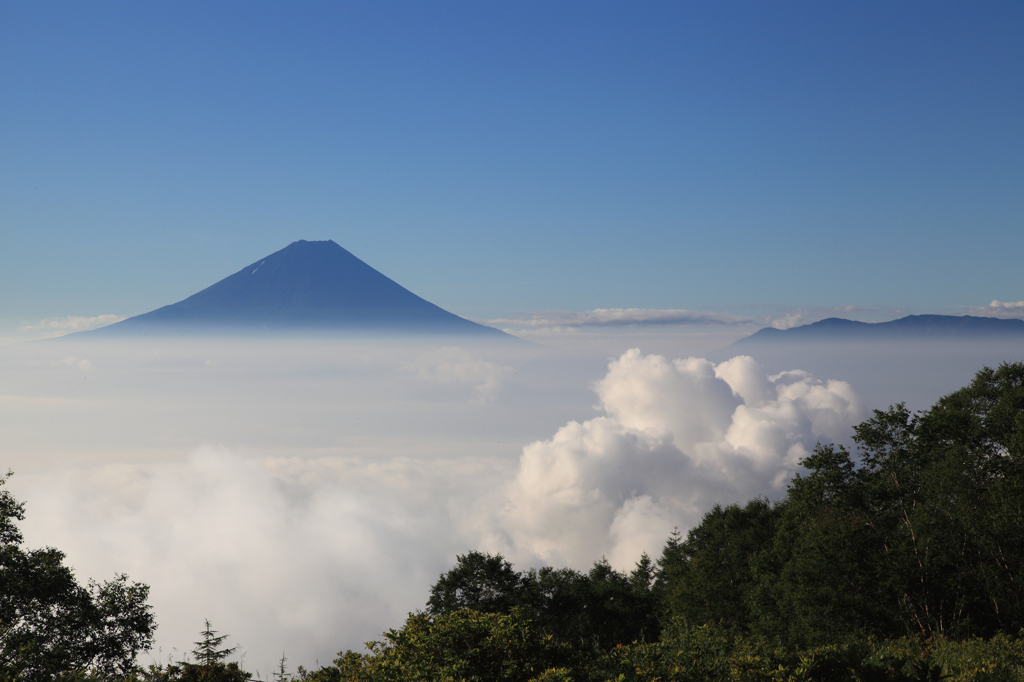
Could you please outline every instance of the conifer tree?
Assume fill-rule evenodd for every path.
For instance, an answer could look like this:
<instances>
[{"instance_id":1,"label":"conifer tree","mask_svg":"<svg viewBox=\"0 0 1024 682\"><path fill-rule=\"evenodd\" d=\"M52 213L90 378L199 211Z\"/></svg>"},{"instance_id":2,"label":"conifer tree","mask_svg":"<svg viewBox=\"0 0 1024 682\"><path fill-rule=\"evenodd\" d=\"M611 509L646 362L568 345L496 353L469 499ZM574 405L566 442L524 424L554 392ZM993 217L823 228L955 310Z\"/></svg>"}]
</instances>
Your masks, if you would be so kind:
<instances>
[{"instance_id":1,"label":"conifer tree","mask_svg":"<svg viewBox=\"0 0 1024 682\"><path fill-rule=\"evenodd\" d=\"M198 665L209 666L220 663L226 658L237 650L237 647L233 647L221 649L219 648L229 635L217 636L217 631L213 631L209 620L205 619L205 629L201 632L202 640L195 643L196 647L192 653Z\"/></svg>"}]
</instances>

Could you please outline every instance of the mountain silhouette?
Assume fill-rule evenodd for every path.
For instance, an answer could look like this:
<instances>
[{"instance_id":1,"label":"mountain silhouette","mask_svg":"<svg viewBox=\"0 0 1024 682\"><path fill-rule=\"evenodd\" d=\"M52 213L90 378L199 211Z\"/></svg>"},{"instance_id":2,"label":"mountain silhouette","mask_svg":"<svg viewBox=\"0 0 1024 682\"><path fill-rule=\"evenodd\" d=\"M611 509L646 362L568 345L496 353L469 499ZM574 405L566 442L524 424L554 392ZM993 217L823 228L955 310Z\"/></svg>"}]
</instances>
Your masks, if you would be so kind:
<instances>
[{"instance_id":1,"label":"mountain silhouette","mask_svg":"<svg viewBox=\"0 0 1024 682\"><path fill-rule=\"evenodd\" d=\"M912 315L895 320L877 323L868 323L838 318L830 318L785 330L766 328L733 343L730 348L739 349L758 346L774 346L797 342L882 341L917 340L1000 340L1019 339L1024 341L1024 320L968 316L924 315Z\"/></svg>"},{"instance_id":2,"label":"mountain silhouette","mask_svg":"<svg viewBox=\"0 0 1024 682\"><path fill-rule=\"evenodd\" d=\"M452 335L515 338L498 330L461 318L419 297L374 269L334 242L300 240L242 269L236 273L179 302L119 322L103 328L81 333L96 336L125 337L143 335L175 336L214 333L232 334L254 332L302 333L331 332Z\"/></svg>"}]
</instances>

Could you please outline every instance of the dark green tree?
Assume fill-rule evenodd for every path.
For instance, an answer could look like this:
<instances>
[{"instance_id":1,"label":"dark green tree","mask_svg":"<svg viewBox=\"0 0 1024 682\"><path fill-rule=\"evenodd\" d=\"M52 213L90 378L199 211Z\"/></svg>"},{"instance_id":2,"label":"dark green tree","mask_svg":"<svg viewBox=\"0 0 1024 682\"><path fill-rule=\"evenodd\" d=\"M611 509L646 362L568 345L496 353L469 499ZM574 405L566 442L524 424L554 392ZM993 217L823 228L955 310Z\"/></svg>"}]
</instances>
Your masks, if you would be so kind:
<instances>
[{"instance_id":1,"label":"dark green tree","mask_svg":"<svg viewBox=\"0 0 1024 682\"><path fill-rule=\"evenodd\" d=\"M892 577L892 561L886 550L884 535L871 525L872 517L864 507L865 495L862 472L857 469L846 449L820 445L803 463L810 473L794 478L785 503L780 506L774 537L753 559L752 572L758 581L748 601L751 611L751 628L793 646L809 646L842 641L858 633L888 635L896 631L904 633L895 618L893 595L887 584Z\"/></svg>"},{"instance_id":2,"label":"dark green tree","mask_svg":"<svg viewBox=\"0 0 1024 682\"><path fill-rule=\"evenodd\" d=\"M222 662L237 650L237 646L220 648L229 635L217 635L217 631L213 631L209 620L205 618L205 626L201 634L202 639L195 643L195 647L192 652L197 664L203 666L211 666Z\"/></svg>"},{"instance_id":3,"label":"dark green tree","mask_svg":"<svg viewBox=\"0 0 1024 682\"><path fill-rule=\"evenodd\" d=\"M431 590L426 612L433 616L445 615L466 609L487 613L510 613L514 607L541 632L580 651L593 652L638 640L657 639L659 627L652 590L654 567L649 557L644 556L630 576L616 571L604 560L598 561L587 575L568 568L556 569L548 567L521 573L501 556L472 552L457 558L456 566L440 577Z\"/></svg>"},{"instance_id":4,"label":"dark green tree","mask_svg":"<svg viewBox=\"0 0 1024 682\"><path fill-rule=\"evenodd\" d=\"M513 569L512 565L499 554L493 555L473 551L465 555L459 555L453 568L441 576L431 589L426 611L432 615L442 615L465 609L489 613L506 613L519 602L523 586L523 575Z\"/></svg>"},{"instance_id":5,"label":"dark green tree","mask_svg":"<svg viewBox=\"0 0 1024 682\"><path fill-rule=\"evenodd\" d=\"M803 463L809 473L793 479L771 551L761 554L757 568L761 577L758 616L765 631L784 632L793 644L818 644L859 633L885 636L942 634L956 638L1018 631L1024 624L1024 603L1019 585L1024 577L1024 363L982 369L970 385L940 399L931 409L915 415L900 403L854 427L858 457L842 448L819 446Z\"/></svg>"},{"instance_id":6,"label":"dark green tree","mask_svg":"<svg viewBox=\"0 0 1024 682\"><path fill-rule=\"evenodd\" d=\"M684 542L677 533L670 537L658 566L657 590L667 620L680 619L692 625L716 623L728 628L749 629L751 618L749 606L756 583L753 572L754 559L773 540L778 512L767 500L758 498L749 502L744 506L732 505L723 508L718 504L705 515L700 524L689 531Z\"/></svg>"},{"instance_id":7,"label":"dark green tree","mask_svg":"<svg viewBox=\"0 0 1024 682\"><path fill-rule=\"evenodd\" d=\"M151 646L156 625L151 608L147 603L149 588L145 585L131 582L122 574L105 583L89 582L85 587L78 583L71 569L64 564L65 554L51 547L29 551L23 547L23 537L16 523L24 519L24 506L5 489L0 492L0 669L26 680L39 680L73 672L91 672L104 676L125 676L134 672L136 655ZM10 471L0 482L1 487L10 476Z\"/></svg>"}]
</instances>

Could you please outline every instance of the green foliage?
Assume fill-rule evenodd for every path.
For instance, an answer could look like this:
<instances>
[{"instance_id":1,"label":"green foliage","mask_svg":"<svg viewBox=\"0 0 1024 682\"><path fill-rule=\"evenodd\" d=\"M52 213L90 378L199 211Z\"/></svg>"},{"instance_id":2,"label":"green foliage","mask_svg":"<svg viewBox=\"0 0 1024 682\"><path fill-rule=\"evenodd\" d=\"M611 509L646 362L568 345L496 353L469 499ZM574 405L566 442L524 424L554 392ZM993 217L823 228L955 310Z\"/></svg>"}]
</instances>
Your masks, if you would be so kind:
<instances>
[{"instance_id":1,"label":"green foliage","mask_svg":"<svg viewBox=\"0 0 1024 682\"><path fill-rule=\"evenodd\" d=\"M135 655L151 646L156 625L151 608L147 603L149 589L146 585L130 582L124 574L104 583L89 582L85 587L77 582L71 569L64 565L65 554L54 548L26 550L17 522L24 519L24 507L6 490L0 490L0 674L24 680L65 679L70 675L126 676L135 671ZM0 480L0 486L10 477L9 473Z\"/></svg>"},{"instance_id":2,"label":"green foliage","mask_svg":"<svg viewBox=\"0 0 1024 682\"><path fill-rule=\"evenodd\" d=\"M690 531L684 542L675 534L669 541L659 561L657 591L667 617L694 624L717 623L746 630L751 622L750 605L756 583L753 569L755 558L773 539L778 512L766 499L755 499L743 507L734 504L724 508L717 505L705 515L701 523Z\"/></svg>"},{"instance_id":3,"label":"green foliage","mask_svg":"<svg viewBox=\"0 0 1024 682\"><path fill-rule=\"evenodd\" d=\"M239 664L235 662L201 665L189 662L181 662L174 664L151 666L137 676L143 682L247 682L252 679L249 674L240 668Z\"/></svg>"},{"instance_id":4,"label":"green foliage","mask_svg":"<svg viewBox=\"0 0 1024 682\"><path fill-rule=\"evenodd\" d=\"M402 629L386 631L383 640L367 643L370 654L358 654L350 651L339 655L333 666L307 675L304 680L321 682L428 682L448 680L470 682L529 682L533 680L553 681L567 679L564 665L569 658L569 650L532 627L529 621L514 608L506 614L462 610L439 616L411 615Z\"/></svg>"},{"instance_id":5,"label":"green foliage","mask_svg":"<svg viewBox=\"0 0 1024 682\"><path fill-rule=\"evenodd\" d=\"M511 564L500 555L491 556L474 550L466 555L458 555L455 567L441 577L431 589L427 607L428 614L441 615L467 609L487 613L506 613L516 605L523 585L523 576L514 570Z\"/></svg>"},{"instance_id":6,"label":"green foliage","mask_svg":"<svg viewBox=\"0 0 1024 682\"><path fill-rule=\"evenodd\" d=\"M649 557L644 556L630 575L617 572L604 560L597 562L587 574L568 569L543 568L522 573L517 571L501 556L473 552L457 558L456 566L441 577L431 590L426 613L437 616L454 613L463 608L492 613L509 613L515 608L541 632L580 651L598 651L639 639L656 640L659 628L656 612L656 598L652 590L655 568Z\"/></svg>"},{"instance_id":7,"label":"green foliage","mask_svg":"<svg viewBox=\"0 0 1024 682\"><path fill-rule=\"evenodd\" d=\"M739 635L736 631L710 626L687 627L676 621L667 628L661 641L651 644L637 644L618 647L604 658L601 679L619 682L644 682L656 680L671 682L725 681L736 682L934 682L945 678L942 667L929 650L923 651L917 640L906 640L879 645L869 640L830 644L801 650L793 650L773 644L764 638ZM981 678L966 677L964 682Z\"/></svg>"}]
</instances>

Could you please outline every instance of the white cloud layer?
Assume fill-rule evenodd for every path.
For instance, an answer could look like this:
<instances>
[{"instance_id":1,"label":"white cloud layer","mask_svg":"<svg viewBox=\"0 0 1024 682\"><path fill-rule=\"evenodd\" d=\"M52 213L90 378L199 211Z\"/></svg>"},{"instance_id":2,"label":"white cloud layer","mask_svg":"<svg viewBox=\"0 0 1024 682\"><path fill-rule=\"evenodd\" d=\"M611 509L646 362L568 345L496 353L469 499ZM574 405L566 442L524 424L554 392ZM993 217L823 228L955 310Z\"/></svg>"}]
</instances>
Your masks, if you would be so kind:
<instances>
[{"instance_id":1,"label":"white cloud layer","mask_svg":"<svg viewBox=\"0 0 1024 682\"><path fill-rule=\"evenodd\" d=\"M488 361L463 348L447 346L434 350L425 352L414 360L401 365L400 370L410 373L421 380L435 382L439 384L453 384L470 386L474 393L473 402L485 403L492 401L505 380L515 373L513 368Z\"/></svg>"},{"instance_id":2,"label":"white cloud layer","mask_svg":"<svg viewBox=\"0 0 1024 682\"><path fill-rule=\"evenodd\" d=\"M466 541L459 525L460 514L443 504L460 501L459 482L464 476L485 483L488 478L475 462L393 460L373 463L351 458L247 458L222 447L202 446L180 462L110 464L86 467L73 465L30 488L27 528L31 536L43 535L68 554L79 575L108 579L116 569L152 586L151 600L159 623L158 639L167 655L175 645L187 651L206 617L245 651L251 668L266 673L283 648L291 661L312 667L317 659L325 663L342 647L360 648L364 640L404 620L407 611L424 604L426 589Z\"/></svg>"},{"instance_id":3,"label":"white cloud layer","mask_svg":"<svg viewBox=\"0 0 1024 682\"><path fill-rule=\"evenodd\" d=\"M849 385L794 370L770 375L748 356L716 364L696 358L673 360L632 350L611 361L536 348L504 354L470 347L309 342L82 344L60 341L12 349L0 359L6 389L0 399L1 455L16 472L10 487L28 506L24 525L29 546L52 545L65 551L80 578L105 579L120 571L151 585L164 659L173 646L187 651L206 617L247 652L246 665L265 674L284 651L293 663L311 667L400 623L407 612L424 606L430 586L458 554L473 549L502 552L522 568L546 563L586 568L604 554L618 568L630 568L644 550L657 555L673 527L686 531L712 504L781 495L800 458L820 439L844 439L865 411Z\"/></svg>"}]
</instances>

